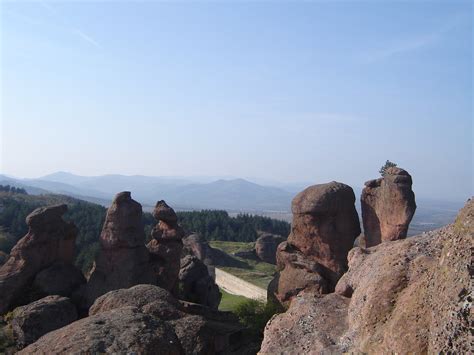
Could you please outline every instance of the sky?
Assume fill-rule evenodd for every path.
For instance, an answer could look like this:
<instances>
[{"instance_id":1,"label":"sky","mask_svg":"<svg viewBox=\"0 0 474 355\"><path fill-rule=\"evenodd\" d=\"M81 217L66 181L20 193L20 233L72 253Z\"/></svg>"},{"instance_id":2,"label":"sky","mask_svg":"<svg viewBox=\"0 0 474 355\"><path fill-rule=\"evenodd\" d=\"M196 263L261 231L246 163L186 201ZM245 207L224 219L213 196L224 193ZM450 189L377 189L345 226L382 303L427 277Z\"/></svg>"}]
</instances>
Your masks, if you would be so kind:
<instances>
[{"instance_id":1,"label":"sky","mask_svg":"<svg viewBox=\"0 0 474 355\"><path fill-rule=\"evenodd\" d=\"M460 200L473 196L473 4L469 1L221 1L194 1L165 2L151 1L1 1L0 31L1 133L0 172L20 177L37 177L61 170L83 175L120 174L162 176L233 176L284 182L309 182L320 183L336 180L358 187L368 180L377 177L380 166L388 159L409 171L413 177L415 193L422 196Z\"/></svg>"}]
</instances>

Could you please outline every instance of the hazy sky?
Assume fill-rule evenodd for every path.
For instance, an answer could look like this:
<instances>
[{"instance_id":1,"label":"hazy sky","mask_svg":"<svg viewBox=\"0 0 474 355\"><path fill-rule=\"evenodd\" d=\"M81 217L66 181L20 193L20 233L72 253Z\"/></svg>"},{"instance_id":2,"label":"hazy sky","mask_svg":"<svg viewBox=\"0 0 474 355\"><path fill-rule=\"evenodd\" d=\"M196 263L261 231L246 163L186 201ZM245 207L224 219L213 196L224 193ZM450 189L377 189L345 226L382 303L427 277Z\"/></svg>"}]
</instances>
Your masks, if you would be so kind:
<instances>
[{"instance_id":1,"label":"hazy sky","mask_svg":"<svg viewBox=\"0 0 474 355\"><path fill-rule=\"evenodd\" d=\"M379 168L387 158L394 161L414 175L415 191L423 196L461 198L472 196L473 176L473 94L472 87L473 7L471 1L355 1L274 1L158 2L112 1L1 2L1 172L22 177L36 177L60 170L86 175L113 173L155 175L225 175L266 178L281 181L301 181L322 182L336 180L359 186L366 180L377 177Z\"/></svg>"}]
</instances>

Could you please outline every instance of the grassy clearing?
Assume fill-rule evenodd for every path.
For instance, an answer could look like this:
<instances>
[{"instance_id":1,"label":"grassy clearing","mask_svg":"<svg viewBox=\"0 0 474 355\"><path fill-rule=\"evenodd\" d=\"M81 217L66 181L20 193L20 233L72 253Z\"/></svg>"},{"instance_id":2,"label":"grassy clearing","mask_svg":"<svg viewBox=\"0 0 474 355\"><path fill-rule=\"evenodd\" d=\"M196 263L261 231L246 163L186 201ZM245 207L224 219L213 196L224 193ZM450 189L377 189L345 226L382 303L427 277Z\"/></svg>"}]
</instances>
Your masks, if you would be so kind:
<instances>
[{"instance_id":1,"label":"grassy clearing","mask_svg":"<svg viewBox=\"0 0 474 355\"><path fill-rule=\"evenodd\" d=\"M221 294L222 292L222 297L221 301L219 305L219 310L224 311L228 311L235 312L235 311L239 304L240 304L249 300L248 298L242 296L230 294L221 289L220 290Z\"/></svg>"},{"instance_id":2,"label":"grassy clearing","mask_svg":"<svg viewBox=\"0 0 474 355\"><path fill-rule=\"evenodd\" d=\"M234 253L242 251L249 251L254 249L254 243L236 242L214 241L210 242L210 244L213 248L217 248L231 255L236 259L246 264L248 267L244 268L230 267L219 267L223 270L246 281L264 289L267 289L269 283L272 279L275 272L275 265L270 264L260 261L241 258L233 255Z\"/></svg>"}]
</instances>

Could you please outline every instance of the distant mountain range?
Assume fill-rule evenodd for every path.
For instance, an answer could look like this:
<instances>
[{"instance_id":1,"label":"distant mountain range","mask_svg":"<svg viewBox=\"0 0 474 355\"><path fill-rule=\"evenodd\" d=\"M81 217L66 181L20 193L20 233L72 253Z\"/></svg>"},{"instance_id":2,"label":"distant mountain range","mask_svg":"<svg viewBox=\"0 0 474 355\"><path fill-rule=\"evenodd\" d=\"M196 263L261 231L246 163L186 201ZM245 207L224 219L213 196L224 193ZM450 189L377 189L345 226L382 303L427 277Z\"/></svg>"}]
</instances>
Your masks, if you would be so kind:
<instances>
[{"instance_id":1,"label":"distant mountain range","mask_svg":"<svg viewBox=\"0 0 474 355\"><path fill-rule=\"evenodd\" d=\"M223 209L232 213L245 212L260 214L291 221L291 201L294 195L311 184L281 184L277 187L258 184L241 178L210 180L206 178L155 177L137 175L133 176L118 175L88 176L80 176L65 172L57 172L37 179L21 179L0 174L0 184L22 187L30 194L36 195L51 193L62 194L103 205L108 206L116 193L122 191L131 191L133 198L141 203L145 210L151 211L157 200L165 199L171 206L178 210ZM452 222L457 212L463 205L465 201L452 202L417 198L418 207L410 227L410 235L433 229ZM360 188L353 188L358 199L361 192ZM356 202L356 206L360 216L360 203Z\"/></svg>"},{"instance_id":2,"label":"distant mountain range","mask_svg":"<svg viewBox=\"0 0 474 355\"><path fill-rule=\"evenodd\" d=\"M231 211L268 211L288 212L294 192L289 189L260 185L243 179L218 180L204 183L182 178L112 175L107 175L91 177L80 176L64 172L58 172L35 179L21 179L0 175L0 184L9 184L13 186L25 188L28 193L33 194L56 193L68 195L107 206L116 193L122 191L131 191L133 198L146 207L154 206L157 200L163 199L178 209L223 209Z\"/></svg>"}]
</instances>

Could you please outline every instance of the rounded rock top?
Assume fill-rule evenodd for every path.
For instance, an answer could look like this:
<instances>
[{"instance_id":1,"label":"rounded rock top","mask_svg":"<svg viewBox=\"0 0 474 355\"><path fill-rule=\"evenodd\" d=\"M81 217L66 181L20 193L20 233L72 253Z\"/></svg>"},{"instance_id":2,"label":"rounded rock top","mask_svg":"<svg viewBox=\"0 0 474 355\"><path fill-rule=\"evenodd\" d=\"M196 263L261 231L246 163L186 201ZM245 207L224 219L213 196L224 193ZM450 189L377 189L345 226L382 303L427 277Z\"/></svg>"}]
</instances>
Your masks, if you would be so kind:
<instances>
[{"instance_id":1,"label":"rounded rock top","mask_svg":"<svg viewBox=\"0 0 474 355\"><path fill-rule=\"evenodd\" d=\"M350 205L354 205L355 201L355 195L352 188L349 186L339 182L333 181L329 183L313 185L300 192L292 201L292 212L295 214L311 214L326 213L339 210L340 206L347 204Z\"/></svg>"}]
</instances>

